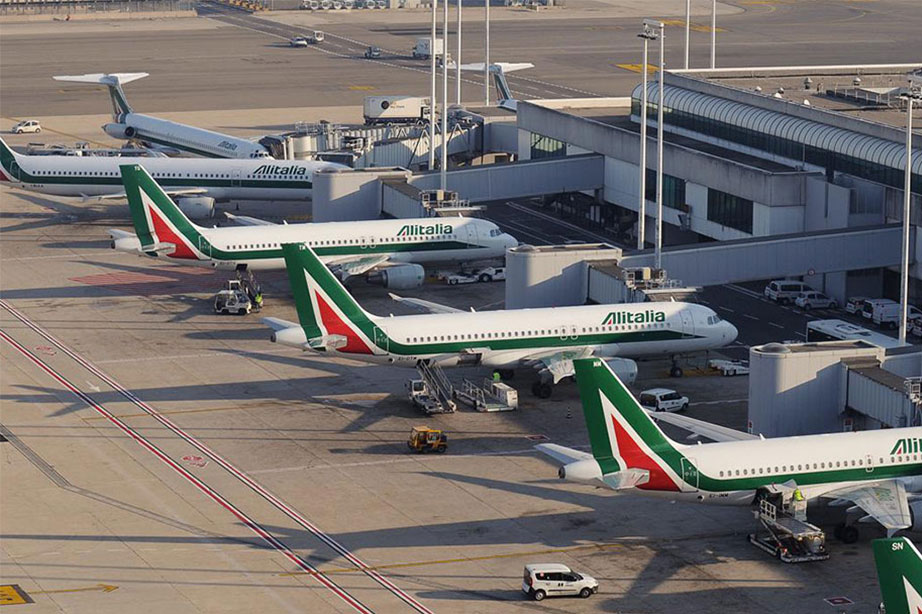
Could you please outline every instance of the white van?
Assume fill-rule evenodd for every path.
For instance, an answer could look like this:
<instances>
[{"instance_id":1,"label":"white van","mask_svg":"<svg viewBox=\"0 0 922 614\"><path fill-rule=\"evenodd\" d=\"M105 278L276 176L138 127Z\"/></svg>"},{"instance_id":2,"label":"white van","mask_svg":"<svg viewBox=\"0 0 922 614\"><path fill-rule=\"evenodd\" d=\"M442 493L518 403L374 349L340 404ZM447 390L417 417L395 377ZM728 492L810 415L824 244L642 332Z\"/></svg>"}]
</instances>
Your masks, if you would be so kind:
<instances>
[{"instance_id":1,"label":"white van","mask_svg":"<svg viewBox=\"0 0 922 614\"><path fill-rule=\"evenodd\" d=\"M763 291L764 297L782 304L787 304L791 303L802 293L814 290L803 282L786 280L777 280L769 283Z\"/></svg>"},{"instance_id":2,"label":"white van","mask_svg":"<svg viewBox=\"0 0 922 614\"><path fill-rule=\"evenodd\" d=\"M899 303L885 299L880 299L880 302L876 302L873 306L869 317L875 325L882 328L886 327L892 329L898 329L901 312L901 307ZM910 305L907 308L908 329L912 327L913 321L922 318L922 312L916 308Z\"/></svg>"},{"instance_id":3,"label":"white van","mask_svg":"<svg viewBox=\"0 0 922 614\"><path fill-rule=\"evenodd\" d=\"M898 304L893 300L881 298L877 298L873 299L868 299L863 303L861 314L863 318L871 320L875 319L875 314L878 314L878 320L880 314L886 309L892 309L895 305L898 309Z\"/></svg>"},{"instance_id":4,"label":"white van","mask_svg":"<svg viewBox=\"0 0 922 614\"><path fill-rule=\"evenodd\" d=\"M688 397L679 394L677 391L664 388L655 388L642 391L639 398L640 404L644 407L653 411L662 412L666 411L673 412L684 411L688 408L689 402Z\"/></svg>"},{"instance_id":5,"label":"white van","mask_svg":"<svg viewBox=\"0 0 922 614\"><path fill-rule=\"evenodd\" d=\"M540 601L549 596L572 596L577 595L586 598L598 592L599 582L590 576L574 572L566 565L550 563L541 563L525 565L522 588L525 593L537 601Z\"/></svg>"}]
</instances>

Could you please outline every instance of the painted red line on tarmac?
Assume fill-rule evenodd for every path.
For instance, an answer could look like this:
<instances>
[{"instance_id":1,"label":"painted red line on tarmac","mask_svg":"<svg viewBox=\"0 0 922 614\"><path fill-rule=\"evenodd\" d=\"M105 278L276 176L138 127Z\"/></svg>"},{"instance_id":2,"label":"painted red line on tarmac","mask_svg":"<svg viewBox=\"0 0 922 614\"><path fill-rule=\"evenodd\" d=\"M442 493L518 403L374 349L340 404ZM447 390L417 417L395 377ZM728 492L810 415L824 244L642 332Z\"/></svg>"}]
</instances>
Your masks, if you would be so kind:
<instances>
[{"instance_id":1,"label":"painted red line on tarmac","mask_svg":"<svg viewBox=\"0 0 922 614\"><path fill-rule=\"evenodd\" d=\"M75 386L62 375L0 329L0 337L49 375L60 384L98 412L132 439L190 482L209 498L231 513L254 533L304 571L308 573L361 614L373 614L373 611L369 609L317 569L302 559L283 543L213 489L172 460L169 456Z\"/></svg>"},{"instance_id":2,"label":"painted red line on tarmac","mask_svg":"<svg viewBox=\"0 0 922 614\"><path fill-rule=\"evenodd\" d=\"M136 406L233 475L268 502L342 556L357 568L415 610L421 614L434 614L431 610L379 572L371 567L297 511L205 445L181 429L168 418L161 414L113 379L30 320L4 300L0 298L0 306L27 326L106 383Z\"/></svg>"}]
</instances>

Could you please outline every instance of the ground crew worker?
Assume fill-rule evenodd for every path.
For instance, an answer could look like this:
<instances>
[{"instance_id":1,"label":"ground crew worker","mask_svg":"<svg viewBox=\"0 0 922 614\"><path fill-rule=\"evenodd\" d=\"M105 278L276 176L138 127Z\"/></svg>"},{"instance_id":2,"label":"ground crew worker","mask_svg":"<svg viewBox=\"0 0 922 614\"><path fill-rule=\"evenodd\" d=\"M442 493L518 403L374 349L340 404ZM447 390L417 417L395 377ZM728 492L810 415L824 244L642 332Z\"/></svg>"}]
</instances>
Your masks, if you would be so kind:
<instances>
[{"instance_id":1,"label":"ground crew worker","mask_svg":"<svg viewBox=\"0 0 922 614\"><path fill-rule=\"evenodd\" d=\"M493 374L493 382L497 382L497 383L501 381L501 376L499 372L500 371L494 371Z\"/></svg>"},{"instance_id":2,"label":"ground crew worker","mask_svg":"<svg viewBox=\"0 0 922 614\"><path fill-rule=\"evenodd\" d=\"M800 489L796 487L793 493L793 497L794 501L799 502L800 502L804 501L804 497Z\"/></svg>"},{"instance_id":3,"label":"ground crew worker","mask_svg":"<svg viewBox=\"0 0 922 614\"><path fill-rule=\"evenodd\" d=\"M261 290L257 290L254 298L255 306L256 311L260 311L263 303L263 296Z\"/></svg>"}]
</instances>

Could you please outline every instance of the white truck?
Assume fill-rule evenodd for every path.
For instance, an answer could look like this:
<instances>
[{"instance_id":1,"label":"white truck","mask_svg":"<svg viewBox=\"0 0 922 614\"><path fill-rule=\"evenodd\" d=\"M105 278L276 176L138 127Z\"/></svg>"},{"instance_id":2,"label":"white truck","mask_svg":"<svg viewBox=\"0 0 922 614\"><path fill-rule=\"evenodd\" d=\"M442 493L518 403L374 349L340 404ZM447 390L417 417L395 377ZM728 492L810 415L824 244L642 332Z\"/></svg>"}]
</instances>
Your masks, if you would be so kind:
<instances>
[{"instance_id":1,"label":"white truck","mask_svg":"<svg viewBox=\"0 0 922 614\"><path fill-rule=\"evenodd\" d=\"M429 59L433 52L432 38L427 37L422 37L417 39L412 51L412 57L415 59ZM437 55L444 53L444 40L441 38L435 38L434 53Z\"/></svg>"},{"instance_id":2,"label":"white truck","mask_svg":"<svg viewBox=\"0 0 922 614\"><path fill-rule=\"evenodd\" d=\"M424 120L429 111L429 97L397 96L369 96L364 99L363 107L365 124L370 125L385 123L418 122Z\"/></svg>"}]
</instances>

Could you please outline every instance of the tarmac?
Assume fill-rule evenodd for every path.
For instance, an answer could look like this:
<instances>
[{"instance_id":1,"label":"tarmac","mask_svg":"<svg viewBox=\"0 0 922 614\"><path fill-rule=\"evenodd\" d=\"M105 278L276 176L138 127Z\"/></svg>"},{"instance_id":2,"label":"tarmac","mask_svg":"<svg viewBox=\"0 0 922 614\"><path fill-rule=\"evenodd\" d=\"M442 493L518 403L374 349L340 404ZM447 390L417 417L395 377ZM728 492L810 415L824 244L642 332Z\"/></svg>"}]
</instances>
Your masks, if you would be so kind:
<instances>
[{"instance_id":1,"label":"tarmac","mask_svg":"<svg viewBox=\"0 0 922 614\"><path fill-rule=\"evenodd\" d=\"M757 523L744 508L705 507L592 489L556 480L556 468L533 451L533 444L548 441L585 448L589 444L574 385L562 383L547 402L531 397L528 372L511 381L521 392L521 409L501 414L458 413L424 418L405 400L404 383L414 372L309 354L273 345L258 318L213 315L209 300L225 278L208 270L174 266L109 250L107 228L129 228L125 205L71 202L2 188L0 192L0 559L0 603L30 602L33 612L515 612L519 611L656 613L673 611L808 614L839 611L823 599L842 596L854 602L847 612L875 612L879 598L869 539L883 535L877 526L862 527L862 540L849 546L831 540L829 562L784 566L746 543ZM420 87L425 75L330 54L284 48L266 34L212 18L148 24L69 23L5 25L0 47L2 130L16 117L42 118L47 133L12 137L13 144L52 139L114 143L99 130L108 102L103 92L50 81L51 74L147 70L153 75L128 87L136 108L247 136L302 119L355 115L363 95ZM814 45L820 55L862 27L870 30L836 52L837 63L919 55L903 43L920 18L902 2L747 4L725 18L741 62L757 55L774 64L801 57L804 46L759 43L797 38L794 18L852 19ZM614 31L580 13L580 19L546 18L530 22L534 31L510 19L504 45L548 41L533 76L558 93L565 87L624 96L637 74L614 79L612 66L586 60L602 43L634 48L634 18L613 21ZM665 362L642 363L635 391L663 384L692 398L689 415L745 429L747 377L716 379L692 369L682 381L667 378ZM742 330L730 357L743 357L749 344L793 337L807 317L764 304L751 291L708 288L702 296ZM600 579L600 594L586 600L565 598L534 604L521 591L522 566L532 562L561 562ZM433 282L406 294L463 308L499 308L503 283L453 287ZM450 440L446 455L410 455L404 441L418 423L447 430ZM581 234L514 208L497 206L495 219L565 240ZM268 300L263 316L296 319L283 272L260 275ZM380 11L383 26L353 37L348 27L334 33L363 43L394 40L407 49L416 25L398 33L401 16ZM384 290L358 281L351 290L374 314L403 313ZM817 507L810 519L831 530L841 510ZM551 47L564 38L589 50L558 53ZM474 369L448 372L454 381L487 375ZM885 35L877 25L907 12ZM261 204L241 204L241 213L257 216ZM777 330L763 327L758 320L779 322ZM464 94L476 100L476 82Z\"/></svg>"}]
</instances>

